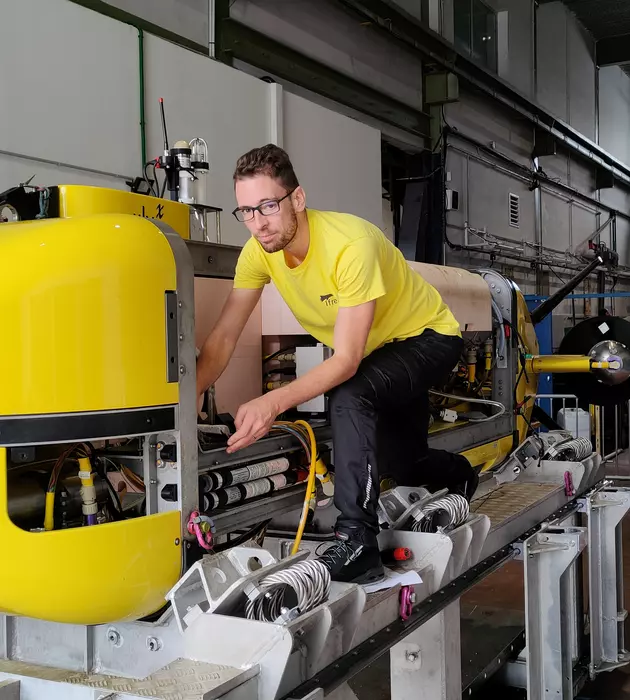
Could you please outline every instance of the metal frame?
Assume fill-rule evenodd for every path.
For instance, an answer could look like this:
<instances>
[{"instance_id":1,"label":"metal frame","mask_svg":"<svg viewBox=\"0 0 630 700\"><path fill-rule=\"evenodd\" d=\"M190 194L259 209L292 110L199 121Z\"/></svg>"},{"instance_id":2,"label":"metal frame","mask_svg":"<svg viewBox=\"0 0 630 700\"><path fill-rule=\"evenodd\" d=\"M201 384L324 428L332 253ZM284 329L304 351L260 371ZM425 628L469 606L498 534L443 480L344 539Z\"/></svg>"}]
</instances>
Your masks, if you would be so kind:
<instances>
[{"instance_id":1,"label":"metal frame","mask_svg":"<svg viewBox=\"0 0 630 700\"><path fill-rule=\"evenodd\" d=\"M625 650L624 637L624 624L627 614L624 608L622 540L621 522L630 509L630 489L615 488L598 491L580 501L580 510L586 513L588 525L589 571L590 646L591 652L589 671L592 679L598 674L626 664L630 661L630 654Z\"/></svg>"},{"instance_id":2,"label":"metal frame","mask_svg":"<svg viewBox=\"0 0 630 700\"><path fill-rule=\"evenodd\" d=\"M195 536L187 532L186 522L191 512L197 509L199 501L198 484L198 456L195 337L194 298L194 266L187 244L170 226L160 221L154 221L170 245L176 264L179 400L176 419L176 430L169 440L175 441L177 452L177 461L172 467L157 469L152 484L154 449L155 443L149 442L149 448L143 451L144 472L150 475L149 486L157 489L158 511L179 508L182 516L182 537L189 540ZM177 487L177 503L165 500L161 494L163 487L174 483Z\"/></svg>"},{"instance_id":3,"label":"metal frame","mask_svg":"<svg viewBox=\"0 0 630 700\"><path fill-rule=\"evenodd\" d=\"M572 651L576 643L574 638L575 634L568 611L576 602L575 592L571 587L572 580L568 574L568 569L587 545L587 529L582 527L554 527L536 533L523 542L527 654L527 678L528 700L543 700L551 695L563 698L574 698Z\"/></svg>"}]
</instances>

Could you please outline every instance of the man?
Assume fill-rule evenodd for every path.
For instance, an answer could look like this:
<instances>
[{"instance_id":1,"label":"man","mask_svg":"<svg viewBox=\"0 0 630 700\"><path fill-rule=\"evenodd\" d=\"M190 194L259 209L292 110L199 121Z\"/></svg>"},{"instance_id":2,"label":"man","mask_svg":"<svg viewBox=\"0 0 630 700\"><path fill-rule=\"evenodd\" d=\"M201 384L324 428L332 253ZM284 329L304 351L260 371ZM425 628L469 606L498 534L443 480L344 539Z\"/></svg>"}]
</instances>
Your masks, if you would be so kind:
<instances>
[{"instance_id":1,"label":"man","mask_svg":"<svg viewBox=\"0 0 630 700\"><path fill-rule=\"evenodd\" d=\"M236 431L228 440L228 452L237 452L265 435L279 414L328 391L335 463L335 504L340 512L336 527L336 540L321 557L335 580L369 583L384 576L377 543L378 526L377 511L379 478L386 470L385 460L392 462L392 473L416 486L426 482L428 414L428 389L445 378L458 361L463 345L459 325L437 291L409 267L400 252L375 225L346 214L307 210L305 196L287 154L277 146L269 145L251 151L239 158L234 175L237 220L244 222L252 235L240 253L233 288L217 324L202 348L197 365L197 394L201 394L217 380L226 367L243 328L259 300L265 283L273 282L301 325L317 340L334 349L333 356L298 379L241 406L235 418ZM466 461L466 469L449 470L451 487L468 479L472 471Z\"/></svg>"}]
</instances>

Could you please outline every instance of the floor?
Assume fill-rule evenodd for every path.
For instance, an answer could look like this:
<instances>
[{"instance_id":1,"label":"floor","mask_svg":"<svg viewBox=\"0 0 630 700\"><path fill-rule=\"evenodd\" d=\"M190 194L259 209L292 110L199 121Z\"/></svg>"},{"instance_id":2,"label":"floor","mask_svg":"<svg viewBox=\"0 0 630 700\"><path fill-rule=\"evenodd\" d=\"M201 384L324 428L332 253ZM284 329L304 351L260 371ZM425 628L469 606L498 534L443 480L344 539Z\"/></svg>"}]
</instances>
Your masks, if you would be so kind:
<instances>
[{"instance_id":1,"label":"floor","mask_svg":"<svg viewBox=\"0 0 630 700\"><path fill-rule=\"evenodd\" d=\"M487 621L496 618L518 625L524 618L524 594L522 572L522 563L511 561L461 598L462 628L462 645L465 649L462 667L465 676L467 666L474 666L475 645L481 641L477 638L470 644L465 644L464 627L468 630L481 620ZM351 681L350 685L360 700L389 700L389 658L387 654ZM630 666L614 672L603 674L593 683L588 683L581 692L578 700L630 700ZM624 538L624 574L626 607L630 607L630 516L623 524ZM630 460L627 455L621 455L616 463L611 464L610 474L630 477ZM510 700L503 689L495 694L489 690L479 694L485 700ZM630 617L627 623L626 639L630 639ZM524 693L515 693L514 698L525 698Z\"/></svg>"}]
</instances>

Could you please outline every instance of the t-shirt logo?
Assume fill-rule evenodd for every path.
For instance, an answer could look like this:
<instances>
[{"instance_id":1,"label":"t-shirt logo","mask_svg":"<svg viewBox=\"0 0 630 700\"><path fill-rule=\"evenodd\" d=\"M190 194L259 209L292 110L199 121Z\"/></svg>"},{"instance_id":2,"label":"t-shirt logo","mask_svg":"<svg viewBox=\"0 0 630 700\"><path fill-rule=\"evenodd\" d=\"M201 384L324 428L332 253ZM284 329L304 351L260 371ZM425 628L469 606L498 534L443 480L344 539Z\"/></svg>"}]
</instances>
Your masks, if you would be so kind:
<instances>
[{"instance_id":1,"label":"t-shirt logo","mask_svg":"<svg viewBox=\"0 0 630 700\"><path fill-rule=\"evenodd\" d=\"M320 301L326 305L327 306L332 306L338 304L338 302L337 298L335 298L333 294L326 294L320 296Z\"/></svg>"}]
</instances>

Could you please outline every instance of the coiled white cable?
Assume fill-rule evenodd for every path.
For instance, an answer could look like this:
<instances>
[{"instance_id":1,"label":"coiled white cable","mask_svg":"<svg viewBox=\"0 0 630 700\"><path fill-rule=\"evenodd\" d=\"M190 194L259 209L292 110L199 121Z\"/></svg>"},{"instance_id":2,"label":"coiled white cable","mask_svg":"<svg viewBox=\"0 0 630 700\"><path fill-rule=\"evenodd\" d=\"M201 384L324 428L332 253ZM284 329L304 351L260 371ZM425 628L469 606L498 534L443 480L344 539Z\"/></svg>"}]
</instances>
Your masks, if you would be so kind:
<instances>
[{"instance_id":1,"label":"coiled white cable","mask_svg":"<svg viewBox=\"0 0 630 700\"><path fill-rule=\"evenodd\" d=\"M459 494L449 494L431 502L424 506L412 516L413 518L412 530L418 532L437 532L438 530L448 530L453 529L465 522L468 517L470 510L470 506L466 498Z\"/></svg>"},{"instance_id":2,"label":"coiled white cable","mask_svg":"<svg viewBox=\"0 0 630 700\"><path fill-rule=\"evenodd\" d=\"M580 461L587 458L592 454L593 450L591 442L588 438L582 437L578 437L561 444L548 451L548 453L552 458L558 455L562 455L570 461Z\"/></svg>"},{"instance_id":3,"label":"coiled white cable","mask_svg":"<svg viewBox=\"0 0 630 700\"><path fill-rule=\"evenodd\" d=\"M266 622L274 622L281 617L287 607L286 595L290 587L294 591L297 601L294 605L302 614L312 609L328 598L330 591L331 582L330 571L324 563L318 560L306 560L267 576L259 584L262 593L252 600L248 600L246 606L246 614L248 619Z\"/></svg>"},{"instance_id":4,"label":"coiled white cable","mask_svg":"<svg viewBox=\"0 0 630 700\"><path fill-rule=\"evenodd\" d=\"M498 412L484 418L476 419L469 419L469 422L485 422L494 420L503 415L506 411L506 407L501 403L493 400L473 398L465 396L453 395L430 389L428 393L450 399L461 401L463 403L472 403L483 404L495 407L499 409Z\"/></svg>"}]
</instances>

